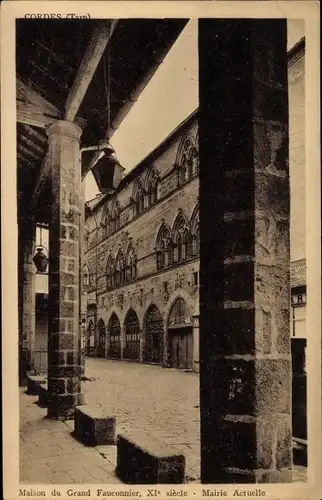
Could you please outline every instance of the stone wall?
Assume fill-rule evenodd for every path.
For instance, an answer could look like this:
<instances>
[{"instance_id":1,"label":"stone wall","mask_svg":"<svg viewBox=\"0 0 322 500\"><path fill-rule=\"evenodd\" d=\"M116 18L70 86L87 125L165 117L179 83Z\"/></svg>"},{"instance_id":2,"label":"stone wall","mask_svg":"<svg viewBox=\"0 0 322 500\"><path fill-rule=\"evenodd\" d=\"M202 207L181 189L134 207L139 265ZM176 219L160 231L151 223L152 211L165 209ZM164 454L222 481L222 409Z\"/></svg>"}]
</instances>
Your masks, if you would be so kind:
<instances>
[{"instance_id":1,"label":"stone wall","mask_svg":"<svg viewBox=\"0 0 322 500\"><path fill-rule=\"evenodd\" d=\"M88 231L85 261L89 276L88 297L95 297L97 304L97 321L101 328L103 321L107 334L109 321L114 313L118 317L122 334L122 357L124 349L124 333L125 319L129 310L133 309L137 316L140 330L140 357L141 361L144 341L144 318L151 305L155 305L161 315L162 320L164 351L162 362L166 365L167 351L167 325L171 308L178 298L183 298L186 308L183 326L193 328L193 317L199 314L198 294L199 272L199 262L198 253L191 251L189 257L168 265L161 270L157 262L158 235L161 227L167 227L172 241L175 236L177 220L183 220L186 228L193 233L195 225L198 221L199 182L196 162L184 179L180 167L184 147L184 141L188 138L197 150L197 116L192 122L182 123L182 129L150 165L148 161L145 166L139 165L131 175L131 180L127 183L125 179L115 196L110 197L95 210L93 215L87 217L86 226ZM109 286L108 277L110 259L116 262L120 253L125 257L132 248L136 264L135 278L117 285ZM154 175L158 178L157 199L149 208L149 179ZM108 234L108 217L112 217L117 206L119 218L119 229ZM138 215L136 211L135 198L139 187L143 187L144 199L144 210ZM194 358L197 358L197 329L194 327ZM94 319L92 311L88 310L87 324ZM99 332L96 332L96 342L99 342Z\"/></svg>"}]
</instances>

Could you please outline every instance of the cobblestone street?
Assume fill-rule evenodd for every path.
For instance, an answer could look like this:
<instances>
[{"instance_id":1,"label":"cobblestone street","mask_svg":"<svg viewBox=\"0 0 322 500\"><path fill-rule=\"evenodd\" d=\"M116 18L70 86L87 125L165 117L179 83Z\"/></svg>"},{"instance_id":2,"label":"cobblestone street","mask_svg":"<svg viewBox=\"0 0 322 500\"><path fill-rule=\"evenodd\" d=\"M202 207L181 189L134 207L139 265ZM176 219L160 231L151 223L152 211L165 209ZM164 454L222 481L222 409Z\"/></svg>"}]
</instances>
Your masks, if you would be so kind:
<instances>
[{"instance_id":1,"label":"cobblestone street","mask_svg":"<svg viewBox=\"0 0 322 500\"><path fill-rule=\"evenodd\" d=\"M200 482L199 419L199 376L194 373L162 368L157 366L114 361L103 359L87 358L86 363L86 376L89 380L83 383L86 403L91 403L103 407L108 416L116 416L117 433L125 432L129 434L145 431L151 437L151 441L158 440L182 452L186 458L186 482ZM71 432L74 427L73 421L59 422L46 419L47 409L37 406L37 396L27 396L24 389L20 389L20 481L26 483L60 484L77 483L96 483L115 484L121 482L115 477L116 446L85 447L72 437ZM302 482L306 480L306 468L297 464L293 473L293 481Z\"/></svg>"},{"instance_id":2,"label":"cobblestone street","mask_svg":"<svg viewBox=\"0 0 322 500\"><path fill-rule=\"evenodd\" d=\"M173 446L182 452L186 457L186 474L188 479L193 480L199 479L199 420L199 378L197 374L173 369L165 369L158 366L90 358L86 359L86 377L96 379L91 382L84 382L85 402L105 407L111 416L116 415L117 432L125 431L129 433L144 430L151 435L151 440L158 439L168 445Z\"/></svg>"}]
</instances>

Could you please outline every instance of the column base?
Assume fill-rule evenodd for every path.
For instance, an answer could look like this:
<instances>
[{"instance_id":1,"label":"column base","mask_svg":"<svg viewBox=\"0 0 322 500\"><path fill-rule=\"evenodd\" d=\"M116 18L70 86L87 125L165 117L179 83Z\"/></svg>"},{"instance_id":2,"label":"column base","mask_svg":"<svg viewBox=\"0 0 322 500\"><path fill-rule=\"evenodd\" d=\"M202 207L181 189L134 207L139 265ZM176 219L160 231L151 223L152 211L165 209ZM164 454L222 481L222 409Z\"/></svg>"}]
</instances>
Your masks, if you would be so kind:
<instances>
[{"instance_id":1,"label":"column base","mask_svg":"<svg viewBox=\"0 0 322 500\"><path fill-rule=\"evenodd\" d=\"M200 371L200 364L198 360L198 362L194 361L193 364L193 371L197 373L201 372Z\"/></svg>"},{"instance_id":2,"label":"column base","mask_svg":"<svg viewBox=\"0 0 322 500\"><path fill-rule=\"evenodd\" d=\"M84 404L84 396L82 392L77 394L57 395L51 395L48 401L48 405L47 418L51 419L60 420L69 420L74 418L75 407Z\"/></svg>"}]
</instances>

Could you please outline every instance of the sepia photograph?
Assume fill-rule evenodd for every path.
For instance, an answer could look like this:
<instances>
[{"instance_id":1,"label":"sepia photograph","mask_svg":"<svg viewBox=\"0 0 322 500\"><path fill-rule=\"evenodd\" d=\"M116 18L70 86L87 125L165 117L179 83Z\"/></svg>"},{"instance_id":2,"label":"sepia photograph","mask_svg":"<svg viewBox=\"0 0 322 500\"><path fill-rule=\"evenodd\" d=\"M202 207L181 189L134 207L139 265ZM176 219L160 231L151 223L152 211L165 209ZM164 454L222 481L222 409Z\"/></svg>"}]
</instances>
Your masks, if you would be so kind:
<instances>
[{"instance_id":1,"label":"sepia photograph","mask_svg":"<svg viewBox=\"0 0 322 500\"><path fill-rule=\"evenodd\" d=\"M304 17L265 18L137 15L111 18L96 18L84 1L84 15L77 16L58 9L47 16L33 9L15 20L15 115L16 125L15 216L17 232L16 261L17 326L16 361L19 422L19 496L41 496L45 485L68 485L67 496L110 497L109 486L128 487L129 496L142 496L132 485L149 485L148 496L187 496L183 488L204 485L200 496L227 496L221 488L229 485L306 484L310 481L308 395L310 385L308 351L311 340L306 310L311 297L307 281L307 111L307 29ZM168 485L165 495L150 485ZM266 496L259 487L252 496ZM83 492L73 488L85 484Z\"/></svg>"}]
</instances>

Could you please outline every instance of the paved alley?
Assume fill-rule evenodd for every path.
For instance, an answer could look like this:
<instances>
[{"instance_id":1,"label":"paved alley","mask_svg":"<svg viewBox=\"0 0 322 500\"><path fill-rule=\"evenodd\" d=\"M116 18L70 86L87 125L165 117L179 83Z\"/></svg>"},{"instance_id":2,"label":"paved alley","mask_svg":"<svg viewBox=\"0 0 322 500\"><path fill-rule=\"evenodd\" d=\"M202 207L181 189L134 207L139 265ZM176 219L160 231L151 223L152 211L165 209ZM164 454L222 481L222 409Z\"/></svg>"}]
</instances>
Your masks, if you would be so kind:
<instances>
[{"instance_id":1,"label":"paved alley","mask_svg":"<svg viewBox=\"0 0 322 500\"><path fill-rule=\"evenodd\" d=\"M199 378L196 373L180 371L175 369L165 369L159 366L92 358L86 358L86 376L95 380L84 383L85 402L105 407L111 416L116 415L117 433L123 430L128 433L143 430L149 433L152 439L160 439L166 444L174 447L181 451L186 457L186 475L189 480L198 480L200 476L199 421Z\"/></svg>"},{"instance_id":2,"label":"paved alley","mask_svg":"<svg viewBox=\"0 0 322 500\"><path fill-rule=\"evenodd\" d=\"M91 358L86 358L86 379L83 383L85 402L104 407L108 416L116 416L117 433L125 432L129 434L143 431L149 435L152 441L158 440L182 452L186 458L186 482L200 482L199 417L199 377L195 373L162 368L158 366ZM46 419L47 409L37 406L38 397L27 395L24 388L20 388L20 483L58 484L81 483L97 484L101 483L110 484L121 483L115 474L116 454L116 446L86 447L73 438L71 433L74 427L74 421L63 422ZM297 464L293 470L293 482L306 482L306 467Z\"/></svg>"}]
</instances>

